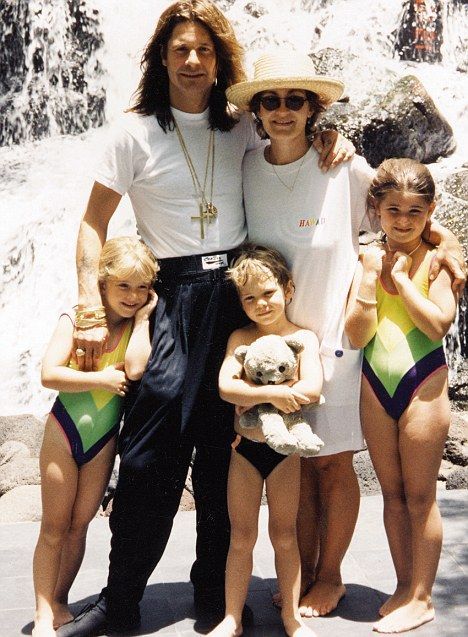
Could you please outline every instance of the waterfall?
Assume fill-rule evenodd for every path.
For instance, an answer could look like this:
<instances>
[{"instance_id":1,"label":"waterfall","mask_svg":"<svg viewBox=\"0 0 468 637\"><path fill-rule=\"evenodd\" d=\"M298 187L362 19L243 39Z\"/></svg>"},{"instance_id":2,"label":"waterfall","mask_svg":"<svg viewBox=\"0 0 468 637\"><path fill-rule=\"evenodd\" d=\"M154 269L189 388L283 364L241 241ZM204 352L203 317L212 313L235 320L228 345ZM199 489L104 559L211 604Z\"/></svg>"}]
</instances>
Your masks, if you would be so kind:
<instances>
[{"instance_id":1,"label":"waterfall","mask_svg":"<svg viewBox=\"0 0 468 637\"><path fill-rule=\"evenodd\" d=\"M92 126L101 126L104 118L105 92L101 82L103 70L98 53L103 43L98 10L79 0L20 0L16 2L9 0L0 7L0 146L43 138L52 135L83 132Z\"/></svg>"},{"instance_id":2,"label":"waterfall","mask_svg":"<svg viewBox=\"0 0 468 637\"><path fill-rule=\"evenodd\" d=\"M136 0L132 2L113 2L109 0L4 0L0 5L0 203L1 229L0 330L5 344L0 375L3 414L32 412L43 416L53 394L39 385L40 361L61 310L76 302L76 286L74 259L77 228L93 181L93 173L108 132L108 123L116 120L127 106L138 82L140 54L162 10L170 3L164 0ZM463 167L463 154L467 146L464 122L468 84L467 65L468 3L461 0L445 0L440 3L443 37L440 46L441 61L432 64L401 60L395 53L395 44L404 9L404 1L318 0L218 0L247 51L247 69L258 52L266 47L286 46L310 52L331 46L357 55L365 65L377 58L400 75L410 72L420 78L453 128L460 150L430 167L442 178ZM131 233L134 227L129 201L125 197L111 222L110 235ZM449 338L455 366L466 349L466 315L462 315L458 330Z\"/></svg>"}]
</instances>

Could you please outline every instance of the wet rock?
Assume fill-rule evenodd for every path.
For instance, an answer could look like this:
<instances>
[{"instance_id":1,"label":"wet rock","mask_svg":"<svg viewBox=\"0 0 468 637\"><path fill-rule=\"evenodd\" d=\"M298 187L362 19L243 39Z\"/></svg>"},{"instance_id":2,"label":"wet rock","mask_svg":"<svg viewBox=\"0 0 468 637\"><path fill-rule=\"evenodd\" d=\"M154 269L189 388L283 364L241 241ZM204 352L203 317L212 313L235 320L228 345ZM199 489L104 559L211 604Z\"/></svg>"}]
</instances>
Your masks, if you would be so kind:
<instances>
[{"instance_id":1,"label":"wet rock","mask_svg":"<svg viewBox=\"0 0 468 637\"><path fill-rule=\"evenodd\" d=\"M448 192L457 198L462 200L468 204L468 170L463 170L451 175L445 180L444 185L444 190Z\"/></svg>"},{"instance_id":2,"label":"wet rock","mask_svg":"<svg viewBox=\"0 0 468 637\"><path fill-rule=\"evenodd\" d=\"M454 152L456 145L451 126L439 111L421 82L415 76L405 76L396 83L379 105L380 113L375 113L372 119L363 129L361 142L364 154L372 166L376 166L389 157L410 157L424 163L431 163Z\"/></svg>"},{"instance_id":3,"label":"wet rock","mask_svg":"<svg viewBox=\"0 0 468 637\"><path fill-rule=\"evenodd\" d=\"M445 482L450 475L454 470L454 466L448 461L444 459L442 459L441 465L439 469L438 477L438 481Z\"/></svg>"},{"instance_id":4,"label":"wet rock","mask_svg":"<svg viewBox=\"0 0 468 637\"><path fill-rule=\"evenodd\" d=\"M468 170L462 169L443 179L436 180L437 189L440 195L435 214L437 219L454 233L462 244L465 251L465 258L468 258Z\"/></svg>"},{"instance_id":5,"label":"wet rock","mask_svg":"<svg viewBox=\"0 0 468 637\"><path fill-rule=\"evenodd\" d=\"M455 465L463 466L463 467L468 465L468 448L462 443L459 440L453 439L450 435L445 445L444 453L443 457L450 462Z\"/></svg>"},{"instance_id":6,"label":"wet rock","mask_svg":"<svg viewBox=\"0 0 468 637\"><path fill-rule=\"evenodd\" d=\"M345 85L345 94L344 101L353 104L353 111L365 111L372 108L377 97L382 98L393 87L399 76L392 70L380 62L365 59L365 63L360 57L349 52L327 47L310 55L318 74L331 76L342 80Z\"/></svg>"},{"instance_id":7,"label":"wet rock","mask_svg":"<svg viewBox=\"0 0 468 637\"><path fill-rule=\"evenodd\" d=\"M359 154L364 155L369 163L375 167L388 157L410 157L426 163L434 162L440 157L445 157L454 152L456 146L451 127L437 108L422 83L414 76L399 77L383 64L362 59L334 49L324 49L311 56L319 73L337 77L344 80L348 102L333 104L322 117L320 126L335 128L354 142Z\"/></svg>"},{"instance_id":8,"label":"wet rock","mask_svg":"<svg viewBox=\"0 0 468 637\"><path fill-rule=\"evenodd\" d=\"M245 12L255 18L259 18L267 13L267 11L264 6L263 6L256 2L249 2L245 5L244 10Z\"/></svg>"},{"instance_id":9,"label":"wet rock","mask_svg":"<svg viewBox=\"0 0 468 637\"><path fill-rule=\"evenodd\" d=\"M9 441L15 441L24 443L29 448L32 457L38 457L42 442L44 427L44 423L33 415L27 414L26 415L8 416L0 416L0 446Z\"/></svg>"},{"instance_id":10,"label":"wet rock","mask_svg":"<svg viewBox=\"0 0 468 637\"><path fill-rule=\"evenodd\" d=\"M360 488L361 496L376 494L381 492L380 486L371 461L368 450L364 450L355 454L353 460L354 467L357 475Z\"/></svg>"},{"instance_id":11,"label":"wet rock","mask_svg":"<svg viewBox=\"0 0 468 637\"><path fill-rule=\"evenodd\" d=\"M446 483L446 490L461 489L468 489L468 467L459 467L454 470L448 477Z\"/></svg>"},{"instance_id":12,"label":"wet rock","mask_svg":"<svg viewBox=\"0 0 468 637\"><path fill-rule=\"evenodd\" d=\"M41 520L42 514L41 497L40 486L33 485L29 486L21 486L9 491L0 498L0 523L8 523L32 521L37 521Z\"/></svg>"},{"instance_id":13,"label":"wet rock","mask_svg":"<svg viewBox=\"0 0 468 637\"><path fill-rule=\"evenodd\" d=\"M23 485L39 485L41 481L40 475L39 462L38 458L26 458L17 458L0 467L0 497L9 491Z\"/></svg>"},{"instance_id":14,"label":"wet rock","mask_svg":"<svg viewBox=\"0 0 468 637\"><path fill-rule=\"evenodd\" d=\"M30 457L30 451L24 443L16 441L7 441L0 446L0 466L5 464L15 459L23 457Z\"/></svg>"},{"instance_id":15,"label":"wet rock","mask_svg":"<svg viewBox=\"0 0 468 637\"><path fill-rule=\"evenodd\" d=\"M236 0L216 0L216 4L219 9L224 12L228 11L231 7L235 4Z\"/></svg>"}]
</instances>

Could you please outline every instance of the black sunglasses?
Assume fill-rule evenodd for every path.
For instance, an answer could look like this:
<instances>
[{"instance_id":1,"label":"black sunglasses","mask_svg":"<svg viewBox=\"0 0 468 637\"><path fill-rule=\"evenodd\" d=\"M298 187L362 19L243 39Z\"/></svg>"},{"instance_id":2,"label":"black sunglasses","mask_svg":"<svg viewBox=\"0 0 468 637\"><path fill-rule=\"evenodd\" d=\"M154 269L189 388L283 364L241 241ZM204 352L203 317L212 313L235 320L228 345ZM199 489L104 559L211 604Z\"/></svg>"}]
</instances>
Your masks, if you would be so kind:
<instances>
[{"instance_id":1,"label":"black sunglasses","mask_svg":"<svg viewBox=\"0 0 468 637\"><path fill-rule=\"evenodd\" d=\"M268 95L260 97L260 104L268 111L273 111L278 109L283 101L288 109L294 111L299 111L304 105L304 103L308 101L307 98L299 95L290 95L284 98L282 98L276 95Z\"/></svg>"}]
</instances>

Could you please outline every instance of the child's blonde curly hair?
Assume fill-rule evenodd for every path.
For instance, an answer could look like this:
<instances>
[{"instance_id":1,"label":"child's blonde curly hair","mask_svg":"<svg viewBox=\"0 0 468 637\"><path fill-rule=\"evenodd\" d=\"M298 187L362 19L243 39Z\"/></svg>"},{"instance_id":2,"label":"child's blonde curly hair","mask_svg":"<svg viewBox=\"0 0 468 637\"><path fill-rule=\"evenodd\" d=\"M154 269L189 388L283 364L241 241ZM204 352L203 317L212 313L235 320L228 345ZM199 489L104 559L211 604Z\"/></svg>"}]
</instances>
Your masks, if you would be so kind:
<instances>
[{"instance_id":1,"label":"child's blonde curly hair","mask_svg":"<svg viewBox=\"0 0 468 637\"><path fill-rule=\"evenodd\" d=\"M159 270L159 266L155 257L146 244L137 237L121 236L106 241L101 252L99 264L99 282L101 283L110 278L119 279L126 279L137 273L147 285L152 285Z\"/></svg>"}]
</instances>

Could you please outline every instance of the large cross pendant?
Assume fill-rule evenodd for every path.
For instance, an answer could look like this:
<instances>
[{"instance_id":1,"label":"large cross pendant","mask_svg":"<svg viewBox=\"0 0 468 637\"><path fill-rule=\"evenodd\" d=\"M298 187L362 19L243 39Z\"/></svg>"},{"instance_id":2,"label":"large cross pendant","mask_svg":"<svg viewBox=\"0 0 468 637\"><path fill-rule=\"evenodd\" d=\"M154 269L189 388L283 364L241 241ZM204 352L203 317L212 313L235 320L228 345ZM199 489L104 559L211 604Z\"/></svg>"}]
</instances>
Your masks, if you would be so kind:
<instances>
[{"instance_id":1,"label":"large cross pendant","mask_svg":"<svg viewBox=\"0 0 468 637\"><path fill-rule=\"evenodd\" d=\"M206 208L201 202L199 205L199 209L200 213L199 216L192 216L191 220L200 220L200 234L202 241L205 237L204 222L206 221L209 225L212 220L216 218L217 214L217 209L211 202L206 204Z\"/></svg>"}]
</instances>

